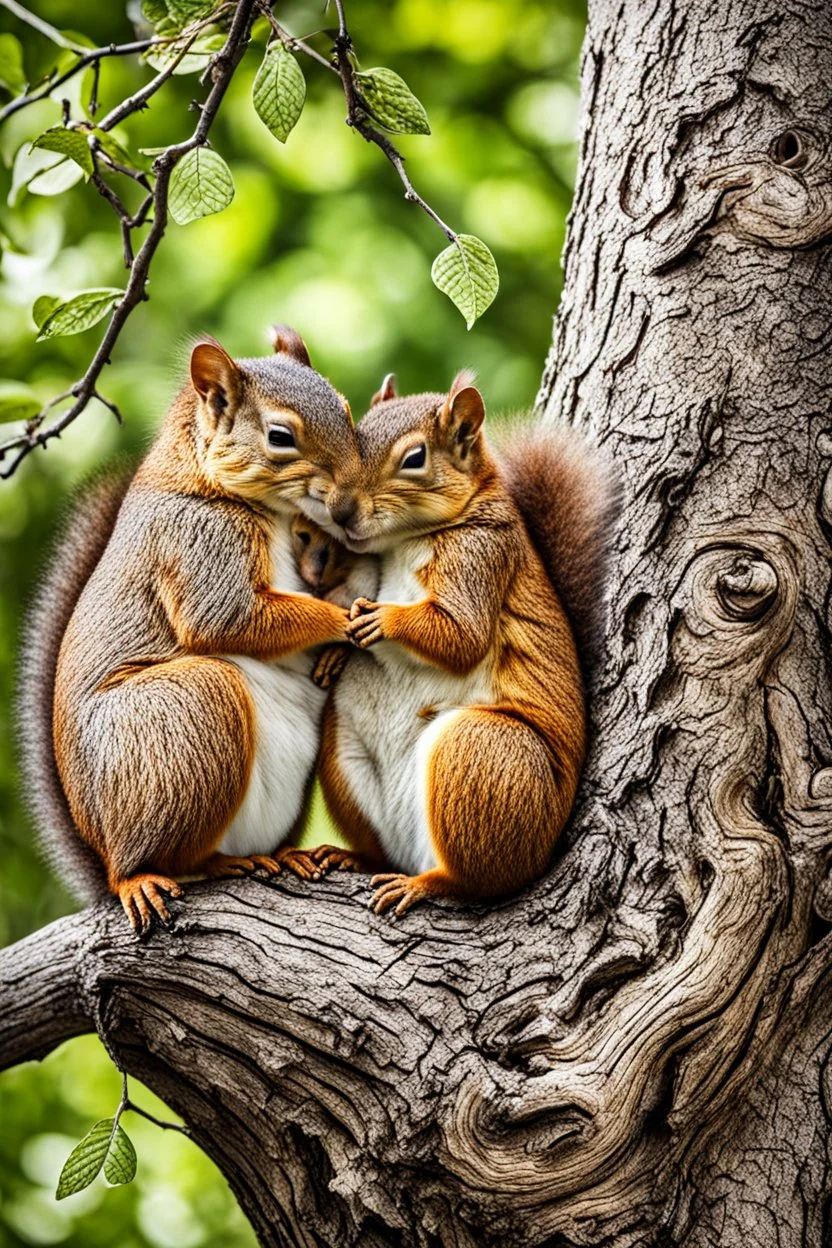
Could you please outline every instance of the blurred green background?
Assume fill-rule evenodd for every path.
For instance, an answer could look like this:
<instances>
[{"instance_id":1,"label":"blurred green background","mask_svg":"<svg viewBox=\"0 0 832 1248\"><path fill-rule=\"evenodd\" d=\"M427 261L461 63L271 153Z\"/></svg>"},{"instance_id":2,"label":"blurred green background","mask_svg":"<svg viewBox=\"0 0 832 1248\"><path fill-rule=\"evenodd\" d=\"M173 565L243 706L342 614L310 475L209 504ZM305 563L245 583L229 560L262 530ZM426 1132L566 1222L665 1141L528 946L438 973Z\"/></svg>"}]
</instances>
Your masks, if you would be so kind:
<instances>
[{"instance_id":1,"label":"blurred green background","mask_svg":"<svg viewBox=\"0 0 832 1248\"><path fill-rule=\"evenodd\" d=\"M232 168L237 196L224 213L181 227L171 223L151 270L151 299L133 314L100 385L126 417L121 429L107 410L95 403L63 437L27 460L11 482L0 483L0 937L7 944L76 907L42 864L18 794L13 719L15 668L26 603L68 492L92 468L125 451L138 455L153 434L180 377L190 334L210 331L235 355L265 352L264 327L279 319L302 332L317 368L330 376L360 414L386 371L396 371L401 390L442 389L462 365L475 366L492 415L529 407L537 390L561 287L560 256L574 177L578 58L585 21L583 0L347 0L348 18L362 68L385 64L401 74L428 109L433 135L400 139L414 185L455 229L479 235L495 254L501 277L501 293L469 335L455 307L430 282L430 265L446 239L416 208L405 203L398 180L381 154L345 127L343 99L335 77L301 57L309 94L303 116L284 148L264 128L251 106L251 84L264 48L265 29L237 73L210 138ZM173 1248L250 1245L254 1239L218 1171L193 1144L131 1115L125 1122L139 1151L139 1172L132 1186L108 1191L102 1180L58 1205L52 1196L60 1166L76 1140L117 1106L120 1080L96 1038L73 1040L46 1060L0 1075L0 1243ZM59 103L50 100L17 113L0 129L0 227L8 237L0 272L0 366L3 378L28 382L44 402L81 377L104 327L37 345L30 307L38 296L125 283L116 219L94 189L82 183L58 196L24 194L10 207L11 167L18 149L61 118ZM118 133L133 150L178 142L194 129L188 102L203 91L194 75L176 78ZM60 29L81 32L100 45L136 37L123 6L90 0L35 0L31 9ZM136 60L103 62L100 94L104 112L146 81L152 72ZM21 38L32 82L54 64L57 52L46 39L0 8L0 28ZM285 4L275 12L291 33L302 35L334 25L322 4ZM317 803L309 836L322 840L326 819ZM134 1086L133 1094L146 1108L166 1114L149 1092ZM117 189L133 204L129 183Z\"/></svg>"}]
</instances>

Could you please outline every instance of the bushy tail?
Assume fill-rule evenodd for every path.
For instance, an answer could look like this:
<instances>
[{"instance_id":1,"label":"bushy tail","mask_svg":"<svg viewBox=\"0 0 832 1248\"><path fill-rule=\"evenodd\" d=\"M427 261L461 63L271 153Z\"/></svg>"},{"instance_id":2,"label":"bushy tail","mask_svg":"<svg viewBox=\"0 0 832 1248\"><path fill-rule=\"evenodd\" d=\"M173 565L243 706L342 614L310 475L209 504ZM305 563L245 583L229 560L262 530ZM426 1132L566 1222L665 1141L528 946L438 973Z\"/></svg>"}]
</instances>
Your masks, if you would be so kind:
<instances>
[{"instance_id":1,"label":"bushy tail","mask_svg":"<svg viewBox=\"0 0 832 1248\"><path fill-rule=\"evenodd\" d=\"M117 515L133 472L125 470L98 478L81 490L68 514L65 529L56 544L25 623L22 638L17 707L18 728L24 795L38 832L42 851L59 877L66 883L80 900L90 901L107 891L103 865L81 839L72 820L55 761L53 742L53 698L58 655L65 630L83 589L96 566L113 531Z\"/></svg>"},{"instance_id":2,"label":"bushy tail","mask_svg":"<svg viewBox=\"0 0 832 1248\"><path fill-rule=\"evenodd\" d=\"M615 473L599 451L569 427L515 427L506 436L500 451L500 460L509 490L525 521L535 547L569 617L585 671L591 669L599 659L605 620L607 563L610 544L620 506L620 489Z\"/></svg>"}]
</instances>

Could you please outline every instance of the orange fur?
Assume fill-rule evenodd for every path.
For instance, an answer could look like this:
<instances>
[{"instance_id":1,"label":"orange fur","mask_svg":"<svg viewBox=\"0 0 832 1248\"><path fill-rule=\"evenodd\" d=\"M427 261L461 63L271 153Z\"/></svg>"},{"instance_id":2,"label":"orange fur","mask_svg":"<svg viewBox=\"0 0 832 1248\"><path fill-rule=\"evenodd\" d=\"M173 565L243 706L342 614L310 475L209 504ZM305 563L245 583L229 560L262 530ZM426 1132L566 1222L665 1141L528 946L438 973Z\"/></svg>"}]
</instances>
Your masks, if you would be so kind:
<instances>
[{"instance_id":1,"label":"orange fur","mask_svg":"<svg viewBox=\"0 0 832 1248\"><path fill-rule=\"evenodd\" d=\"M438 866L413 877L395 873L377 877L373 906L380 912L394 907L399 914L424 897L488 898L516 892L543 873L573 805L587 744L583 682L574 635L558 594L480 430L485 408L467 373L458 376L448 396L424 395L378 401L358 427L363 470L346 539L361 549L388 552L402 542L423 541L431 554L416 574L426 591L423 599L409 603L356 600L348 632L354 644L368 650L382 641L394 642L422 661L458 679L462 702L456 703L452 686L445 686L447 700L415 712L427 722L443 711L459 708L445 723L431 747L426 774L428 831ZM329 809L352 846L365 834L361 792L351 790L338 756L337 699L328 716L328 751L321 770ZM464 702L465 679L473 672L492 695L485 703ZM378 706L378 732L386 731L384 706ZM349 696L361 696L353 680ZM372 664L363 679L373 680Z\"/></svg>"}]
</instances>

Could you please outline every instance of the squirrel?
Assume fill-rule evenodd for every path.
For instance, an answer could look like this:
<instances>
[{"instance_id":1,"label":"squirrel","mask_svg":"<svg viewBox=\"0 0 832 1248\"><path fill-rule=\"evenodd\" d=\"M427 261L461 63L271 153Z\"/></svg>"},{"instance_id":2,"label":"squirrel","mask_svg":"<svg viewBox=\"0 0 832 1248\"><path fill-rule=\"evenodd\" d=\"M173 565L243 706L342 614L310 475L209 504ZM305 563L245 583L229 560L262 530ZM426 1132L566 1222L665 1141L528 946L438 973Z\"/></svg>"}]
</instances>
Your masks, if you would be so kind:
<instances>
[{"instance_id":1,"label":"squirrel","mask_svg":"<svg viewBox=\"0 0 832 1248\"><path fill-rule=\"evenodd\" d=\"M377 581L376 562L373 558L359 556L334 539L300 511L294 518L291 525L292 550L298 572L312 593L345 608L350 608L358 596L374 594Z\"/></svg>"},{"instance_id":2,"label":"squirrel","mask_svg":"<svg viewBox=\"0 0 832 1248\"><path fill-rule=\"evenodd\" d=\"M152 448L134 474L98 483L77 509L43 585L32 617L19 706L23 762L34 812L49 853L68 882L86 900L110 891L118 896L134 931L171 918L164 896L180 897L182 876L220 877L287 867L303 878L316 878L332 866L349 866L349 856L323 847L309 853L283 846L302 820L317 756L325 693L309 680L318 647L347 639L348 613L344 606L310 595L292 557L291 520L298 509L339 516L339 473L355 474L358 463L357 441L347 403L311 365L305 345L295 331L276 325L271 358L233 360L215 340L199 341L190 354L190 379L175 399Z\"/></svg>"},{"instance_id":3,"label":"squirrel","mask_svg":"<svg viewBox=\"0 0 832 1248\"><path fill-rule=\"evenodd\" d=\"M497 458L482 433L486 406L469 373L462 372L447 395L431 393L396 398L389 377L357 429L362 465L361 480L324 527L356 553L375 552L381 566L377 600L358 598L347 630L357 651L349 661L326 706L319 770L327 807L351 847L367 866L388 869L372 878L371 909L401 915L423 898L487 899L517 892L544 872L573 805L587 744L585 674L596 644L606 551L618 503L613 474L574 437L547 430L525 432Z\"/></svg>"}]
</instances>

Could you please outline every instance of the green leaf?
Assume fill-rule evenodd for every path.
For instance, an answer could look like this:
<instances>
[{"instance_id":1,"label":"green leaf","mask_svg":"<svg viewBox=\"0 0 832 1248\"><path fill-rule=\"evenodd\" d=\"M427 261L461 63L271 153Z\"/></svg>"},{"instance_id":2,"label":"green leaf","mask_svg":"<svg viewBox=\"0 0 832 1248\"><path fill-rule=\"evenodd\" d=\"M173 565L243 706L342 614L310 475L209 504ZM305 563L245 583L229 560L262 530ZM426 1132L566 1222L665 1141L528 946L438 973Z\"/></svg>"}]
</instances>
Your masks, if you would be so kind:
<instances>
[{"instance_id":1,"label":"green leaf","mask_svg":"<svg viewBox=\"0 0 832 1248\"><path fill-rule=\"evenodd\" d=\"M159 25L165 22L169 21L169 13L167 5L164 0L142 0L141 7L142 14L146 21L153 27L158 29Z\"/></svg>"},{"instance_id":2,"label":"green leaf","mask_svg":"<svg viewBox=\"0 0 832 1248\"><path fill-rule=\"evenodd\" d=\"M36 341L43 341L49 338L76 334L84 331L94 325L108 314L124 295L124 290L117 288L99 288L82 292L67 301L59 302L42 323Z\"/></svg>"},{"instance_id":3,"label":"green leaf","mask_svg":"<svg viewBox=\"0 0 832 1248\"><path fill-rule=\"evenodd\" d=\"M33 150L27 141L16 153L12 173L12 183L7 202L12 207L17 206L26 190L35 194L55 195L71 187L83 177L83 170L72 161L55 153L42 150Z\"/></svg>"},{"instance_id":4,"label":"green leaf","mask_svg":"<svg viewBox=\"0 0 832 1248\"><path fill-rule=\"evenodd\" d=\"M234 195L234 186L231 173L225 161L211 148L197 147L186 154L175 166L170 180L169 205L171 215L178 224L186 224L193 220L219 212L230 204Z\"/></svg>"},{"instance_id":5,"label":"green leaf","mask_svg":"<svg viewBox=\"0 0 832 1248\"><path fill-rule=\"evenodd\" d=\"M60 1200L89 1186L101 1171L108 1153L115 1123L113 1118L97 1121L90 1131L71 1152L61 1171L56 1192L56 1199Z\"/></svg>"},{"instance_id":6,"label":"green leaf","mask_svg":"<svg viewBox=\"0 0 832 1248\"><path fill-rule=\"evenodd\" d=\"M166 0L167 8L171 18L181 27L210 15L217 4L214 0Z\"/></svg>"},{"instance_id":7,"label":"green leaf","mask_svg":"<svg viewBox=\"0 0 832 1248\"><path fill-rule=\"evenodd\" d=\"M495 298L499 287L499 276L495 260L488 247L477 237L461 233L434 261L431 272L432 279L437 288L448 296L462 314L469 330Z\"/></svg>"},{"instance_id":8,"label":"green leaf","mask_svg":"<svg viewBox=\"0 0 832 1248\"><path fill-rule=\"evenodd\" d=\"M305 102L306 86L304 75L296 59L279 40L269 45L253 84L253 103L259 117L270 131L279 141L284 142L299 119Z\"/></svg>"},{"instance_id":9,"label":"green leaf","mask_svg":"<svg viewBox=\"0 0 832 1248\"><path fill-rule=\"evenodd\" d=\"M40 411L41 404L37 397L31 389L23 383L14 381L2 381L0 385L0 422L24 421L29 419Z\"/></svg>"},{"instance_id":10,"label":"green leaf","mask_svg":"<svg viewBox=\"0 0 832 1248\"><path fill-rule=\"evenodd\" d=\"M430 128L426 112L422 104L399 75L387 68L382 67L354 74L356 85L362 101L370 115L390 132L408 134L430 134Z\"/></svg>"},{"instance_id":11,"label":"green leaf","mask_svg":"<svg viewBox=\"0 0 832 1248\"><path fill-rule=\"evenodd\" d=\"M42 295L35 301L32 311L32 316L39 330L45 321L58 306L62 303L62 299L58 296Z\"/></svg>"},{"instance_id":12,"label":"green leaf","mask_svg":"<svg viewBox=\"0 0 832 1248\"><path fill-rule=\"evenodd\" d=\"M67 158L63 158L31 179L27 188L31 193L44 196L52 196L60 194L74 186L83 176L83 170L73 161Z\"/></svg>"},{"instance_id":13,"label":"green leaf","mask_svg":"<svg viewBox=\"0 0 832 1248\"><path fill-rule=\"evenodd\" d=\"M46 131L33 141L32 148L55 152L72 159L81 169L88 178L94 171L93 157L85 133L78 130L72 130L59 126L55 126Z\"/></svg>"},{"instance_id":14,"label":"green leaf","mask_svg":"<svg viewBox=\"0 0 832 1248\"><path fill-rule=\"evenodd\" d=\"M23 64L23 52L21 43L13 34L0 34L0 84L13 94L21 93L26 85L26 77Z\"/></svg>"},{"instance_id":15,"label":"green leaf","mask_svg":"<svg viewBox=\"0 0 832 1248\"><path fill-rule=\"evenodd\" d=\"M132 1142L124 1129L118 1124L116 1128L110 1147L104 1162L104 1176L111 1185L123 1185L132 1181L135 1176L137 1167L137 1156Z\"/></svg>"}]
</instances>

